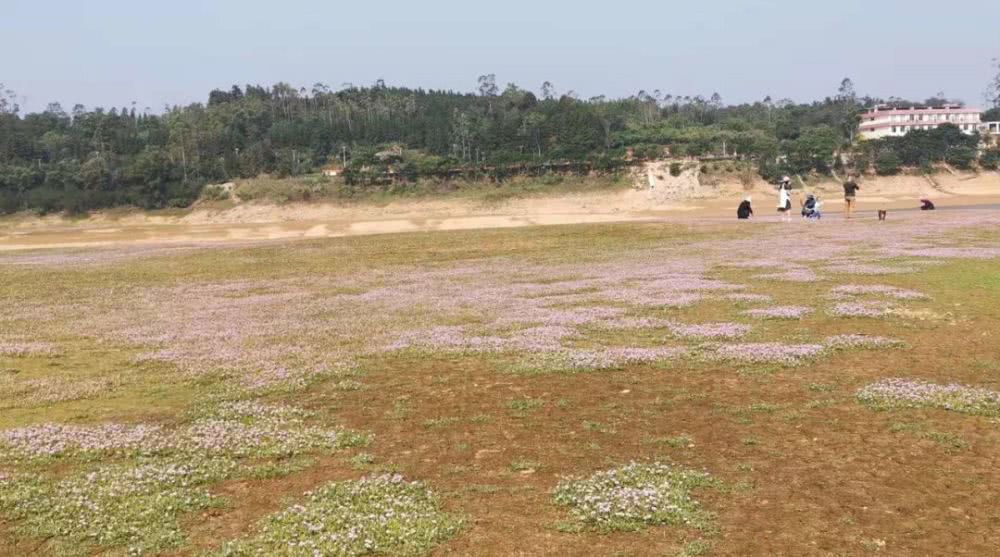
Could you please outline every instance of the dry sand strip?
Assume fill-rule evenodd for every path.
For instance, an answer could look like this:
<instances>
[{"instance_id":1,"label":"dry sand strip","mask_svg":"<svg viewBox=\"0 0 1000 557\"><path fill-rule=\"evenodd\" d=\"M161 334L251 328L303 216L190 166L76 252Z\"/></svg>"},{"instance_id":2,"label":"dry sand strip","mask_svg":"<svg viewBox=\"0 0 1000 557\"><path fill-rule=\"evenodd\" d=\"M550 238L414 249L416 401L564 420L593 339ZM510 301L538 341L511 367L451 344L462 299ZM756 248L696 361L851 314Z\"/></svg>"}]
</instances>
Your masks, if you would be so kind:
<instances>
[{"instance_id":1,"label":"dry sand strip","mask_svg":"<svg viewBox=\"0 0 1000 557\"><path fill-rule=\"evenodd\" d=\"M0 252L56 248L75 248L253 242L382 234L594 223L666 221L679 222L703 221L720 222L734 219L735 207L745 194L752 194L756 221L776 221L775 194L767 184L759 184L748 192L738 185L720 186L704 197L678 199L662 197L663 192L637 189L546 197L517 198L498 206L486 206L461 199L437 199L397 201L387 205L314 203L277 206L251 203L220 209L199 207L180 215L149 214L137 211L124 214L98 213L84 219L71 220L58 217L12 217L0 220ZM953 207L995 208L1000 202L1000 180L987 176L947 186L955 190L962 188L960 194L930 194L904 179L881 179L864 184L858 205L859 218L869 218L876 209L913 210L922 196L931 197L941 210ZM844 208L838 184L828 183L813 189L824 200L823 212L837 219ZM797 204L803 192L794 191L793 204Z\"/></svg>"},{"instance_id":2,"label":"dry sand strip","mask_svg":"<svg viewBox=\"0 0 1000 557\"><path fill-rule=\"evenodd\" d=\"M207 225L169 224L145 226L125 226L102 229L74 228L11 234L0 234L0 252L41 249L109 247L127 245L189 244L327 238L367 235L439 231L446 231L572 224L655 221L662 217L634 214L593 214L560 214L523 216L505 215L423 219L396 219L318 222L314 221L287 222L264 224L211 224Z\"/></svg>"}]
</instances>

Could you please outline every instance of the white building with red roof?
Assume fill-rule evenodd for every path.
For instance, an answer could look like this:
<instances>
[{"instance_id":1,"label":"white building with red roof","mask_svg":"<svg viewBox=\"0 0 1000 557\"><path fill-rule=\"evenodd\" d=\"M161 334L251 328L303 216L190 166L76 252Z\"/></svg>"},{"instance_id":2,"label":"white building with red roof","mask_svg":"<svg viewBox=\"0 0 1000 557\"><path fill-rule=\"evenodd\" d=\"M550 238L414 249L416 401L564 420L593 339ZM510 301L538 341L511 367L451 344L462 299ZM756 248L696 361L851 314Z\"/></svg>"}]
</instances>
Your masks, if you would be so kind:
<instances>
[{"instance_id":1,"label":"white building with red roof","mask_svg":"<svg viewBox=\"0 0 1000 557\"><path fill-rule=\"evenodd\" d=\"M905 135L911 131L933 129L943 124L953 124L966 133L971 134L981 129L981 110L956 106L936 107L893 108L879 107L863 114L860 125L860 134L867 139L875 139Z\"/></svg>"}]
</instances>

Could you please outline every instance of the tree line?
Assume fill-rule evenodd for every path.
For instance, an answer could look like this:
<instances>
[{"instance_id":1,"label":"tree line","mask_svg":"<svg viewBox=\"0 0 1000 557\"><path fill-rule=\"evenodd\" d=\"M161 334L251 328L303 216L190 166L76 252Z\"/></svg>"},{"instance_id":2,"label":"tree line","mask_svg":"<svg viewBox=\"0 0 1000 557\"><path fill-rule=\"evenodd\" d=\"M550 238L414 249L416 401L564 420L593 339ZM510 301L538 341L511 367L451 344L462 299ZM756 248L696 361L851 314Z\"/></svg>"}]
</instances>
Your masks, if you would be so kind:
<instances>
[{"instance_id":1,"label":"tree line","mask_svg":"<svg viewBox=\"0 0 1000 557\"><path fill-rule=\"evenodd\" d=\"M925 165L949 157L964 161L968 152L955 153L954 147L976 150L968 138L946 133L944 155L909 140L870 142L858 149L857 132L860 113L869 105L906 102L857 96L852 81L845 78L834 96L807 104L767 98L751 103L726 105L719 94L690 96L643 90L627 98L594 97L583 100L571 91L560 94L548 81L536 93L511 83L500 89L493 74L479 77L475 93L390 87L381 81L366 87L347 85L337 90L320 83L306 90L281 83L269 87L253 85L210 91L207 101L154 113L133 107L87 109L79 104L68 111L54 103L41 112L22 114L11 91L0 91L0 213L23 210L80 212L119 204L147 208L190 206L204 185L265 174L284 176L309 174L332 162L344 165L349 180L393 165L397 179L467 175L469 169L489 169L497 180L516 168L536 172L562 168L618 170L628 151L638 157L683 156L737 157L754 161L766 179L785 173L830 172L846 158L840 155L861 153L860 161L888 172L896 155L898 166ZM998 74L995 102L1000 109L1000 78ZM385 155L387 145L400 147Z\"/></svg>"}]
</instances>

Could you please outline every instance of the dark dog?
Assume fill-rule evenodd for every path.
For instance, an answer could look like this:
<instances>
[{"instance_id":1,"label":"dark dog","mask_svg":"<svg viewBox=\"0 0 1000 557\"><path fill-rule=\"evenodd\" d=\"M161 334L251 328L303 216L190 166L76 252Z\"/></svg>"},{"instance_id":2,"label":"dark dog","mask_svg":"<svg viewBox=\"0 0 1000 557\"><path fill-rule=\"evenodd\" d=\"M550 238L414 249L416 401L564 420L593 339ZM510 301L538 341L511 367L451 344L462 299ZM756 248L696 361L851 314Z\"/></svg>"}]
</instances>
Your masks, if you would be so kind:
<instances>
[{"instance_id":1,"label":"dark dog","mask_svg":"<svg viewBox=\"0 0 1000 557\"><path fill-rule=\"evenodd\" d=\"M881 221L885 221L887 216L887 210L880 210L882 209L878 210L878 220Z\"/></svg>"}]
</instances>

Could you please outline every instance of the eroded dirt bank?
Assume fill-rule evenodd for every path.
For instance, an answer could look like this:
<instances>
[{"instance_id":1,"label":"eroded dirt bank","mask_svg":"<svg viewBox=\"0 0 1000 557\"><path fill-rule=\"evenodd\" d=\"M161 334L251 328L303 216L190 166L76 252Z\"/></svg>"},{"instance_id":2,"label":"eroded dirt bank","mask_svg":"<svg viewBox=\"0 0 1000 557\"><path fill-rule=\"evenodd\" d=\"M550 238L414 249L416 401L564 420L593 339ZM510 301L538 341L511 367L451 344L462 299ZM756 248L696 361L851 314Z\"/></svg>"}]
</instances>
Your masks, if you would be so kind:
<instances>
[{"instance_id":1,"label":"eroded dirt bank","mask_svg":"<svg viewBox=\"0 0 1000 557\"><path fill-rule=\"evenodd\" d=\"M251 241L329 237L407 232L649 220L730 219L743 196L752 195L757 218L774 219L776 198L773 189L760 181L748 189L738 182L699 186L696 176L680 176L675 183L659 174L647 181L637 180L635 188L617 191L517 198L496 205L465 199L400 200L381 205L360 203L356 204L315 203L282 205L242 203L224 207L199 206L183 213L169 215L136 211L97 213L81 220L58 217L15 216L0 220L0 251L52 248ZM892 210L915 208L921 198L931 198L939 207L1000 204L1000 173L975 175L907 176L866 180L862 184L859 206L862 218L880 208ZM816 192L825 202L824 211L837 214L841 209L840 185L834 181L797 189L793 198L796 204L805 191Z\"/></svg>"}]
</instances>

